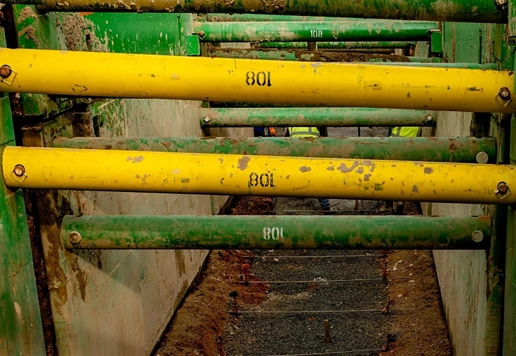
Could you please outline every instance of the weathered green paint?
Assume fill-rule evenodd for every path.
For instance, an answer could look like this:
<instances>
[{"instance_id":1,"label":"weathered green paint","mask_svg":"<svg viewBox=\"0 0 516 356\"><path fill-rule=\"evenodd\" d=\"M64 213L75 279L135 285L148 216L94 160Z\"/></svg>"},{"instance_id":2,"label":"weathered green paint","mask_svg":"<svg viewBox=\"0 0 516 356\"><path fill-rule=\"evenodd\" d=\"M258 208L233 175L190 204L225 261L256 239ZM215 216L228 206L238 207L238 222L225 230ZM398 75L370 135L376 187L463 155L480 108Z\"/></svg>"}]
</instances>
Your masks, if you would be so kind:
<instances>
[{"instance_id":1,"label":"weathered green paint","mask_svg":"<svg viewBox=\"0 0 516 356\"><path fill-rule=\"evenodd\" d=\"M503 318L504 275L505 263L505 253L507 226L507 219L508 207L499 205L495 209L493 229L490 247L488 251L487 268L487 300L485 348L485 356L497 356L501 354L501 346Z\"/></svg>"},{"instance_id":2,"label":"weathered green paint","mask_svg":"<svg viewBox=\"0 0 516 356\"><path fill-rule=\"evenodd\" d=\"M418 56L410 57L410 56L406 58L409 58L410 62L429 63L441 63L442 61L442 59L437 57L416 57Z\"/></svg>"},{"instance_id":3,"label":"weathered green paint","mask_svg":"<svg viewBox=\"0 0 516 356\"><path fill-rule=\"evenodd\" d=\"M414 43L407 41L392 41L388 42L384 41L379 42L377 41L369 41L365 42L318 42L316 47L327 49L377 49L388 48L386 49L405 48L410 47ZM306 49L308 46L306 42L260 42L253 45L257 48L297 48Z\"/></svg>"},{"instance_id":4,"label":"weathered green paint","mask_svg":"<svg viewBox=\"0 0 516 356\"><path fill-rule=\"evenodd\" d=\"M516 333L516 238L516 207L509 207L508 218L508 224L506 248L505 280L503 330L503 356L511 356L516 354L516 341L515 337ZM510 135L513 136L514 132Z\"/></svg>"},{"instance_id":5,"label":"weathered green paint","mask_svg":"<svg viewBox=\"0 0 516 356\"><path fill-rule=\"evenodd\" d=\"M14 24L17 35L18 44L19 48L35 49L39 48L44 49L62 49L64 45L60 40L57 31L57 18L56 14L41 15L34 6L27 6L17 5L13 6ZM13 108L16 116L48 118L71 108L73 104L72 99L59 97L57 98L42 94L28 94L22 93L19 98L19 105Z\"/></svg>"},{"instance_id":6,"label":"weathered green paint","mask_svg":"<svg viewBox=\"0 0 516 356\"><path fill-rule=\"evenodd\" d=\"M96 0L86 1L82 0L61 2L50 0L5 0L9 5L18 3L40 5L42 9L57 11L117 11L144 12L148 11L169 12L214 13L247 13L321 16L363 18L373 18L411 20L449 21L493 23L507 23L507 11L490 0L473 0L469 1L447 0L380 0L376 1L334 0L319 1L307 0L291 0L279 3L274 0L241 0L231 1L209 0L138 0L130 2L110 0Z\"/></svg>"},{"instance_id":7,"label":"weathered green paint","mask_svg":"<svg viewBox=\"0 0 516 356\"><path fill-rule=\"evenodd\" d=\"M27 220L23 195L21 191L11 191L5 186L3 178L0 173L0 355L45 355L45 348L34 270ZM15 145L15 140L9 98L4 94L0 94L0 155L6 145ZM0 27L0 46L6 47L4 29Z\"/></svg>"},{"instance_id":8,"label":"weathered green paint","mask_svg":"<svg viewBox=\"0 0 516 356\"><path fill-rule=\"evenodd\" d=\"M204 108L200 110L201 125L215 127L249 127L272 126L278 127L301 126L346 126L350 127L361 126L434 126L437 112L433 111L419 110L362 108L312 108L291 107L287 108L216 108L210 109Z\"/></svg>"},{"instance_id":9,"label":"weathered green paint","mask_svg":"<svg viewBox=\"0 0 516 356\"><path fill-rule=\"evenodd\" d=\"M443 50L442 47L442 43L443 39L442 34L440 31L432 31L431 33L430 48L430 52L433 54L441 54Z\"/></svg>"},{"instance_id":10,"label":"weathered green paint","mask_svg":"<svg viewBox=\"0 0 516 356\"><path fill-rule=\"evenodd\" d=\"M212 153L258 155L312 157L405 160L445 162L475 162L476 155L480 152L487 152L490 162L496 161L496 142L492 139L458 138L412 138L396 137L382 138L378 137L320 138L315 139L269 138L219 138L175 137L171 138L81 138L55 140L53 147L100 149L135 150L195 153Z\"/></svg>"},{"instance_id":11,"label":"weathered green paint","mask_svg":"<svg viewBox=\"0 0 516 356\"><path fill-rule=\"evenodd\" d=\"M344 62L350 58L348 53L343 52L325 51L316 51L312 52L307 50L283 51L268 49L255 50L253 49L210 49L205 56L221 58L261 59L266 60L306 61L327 61ZM475 63L441 63L441 59L437 58L428 58L424 59L419 62L419 58L413 57L405 57L411 62L389 61L384 61L389 59L389 55L379 58L366 58L368 62L374 62L375 64L386 65L406 66L427 67L457 68L466 69L474 69L497 70L497 63L487 63L483 64Z\"/></svg>"},{"instance_id":12,"label":"weathered green paint","mask_svg":"<svg viewBox=\"0 0 516 356\"><path fill-rule=\"evenodd\" d=\"M234 22L257 21L334 21L353 20L349 19L340 17L303 16L274 15L262 14L234 14L214 13L210 13L205 15L199 15L198 19L199 21L220 22Z\"/></svg>"},{"instance_id":13,"label":"weathered green paint","mask_svg":"<svg viewBox=\"0 0 516 356\"><path fill-rule=\"evenodd\" d=\"M328 22L310 21L260 22L198 22L194 24L194 30L200 37L202 41L211 42L243 42L266 41L366 41L407 41L430 40L430 31L440 29L437 22L416 22L384 20L356 20L352 21Z\"/></svg>"},{"instance_id":14,"label":"weathered green paint","mask_svg":"<svg viewBox=\"0 0 516 356\"><path fill-rule=\"evenodd\" d=\"M511 356L516 354L516 265L516 207L509 207L508 216L506 250L505 277L504 308L503 343L503 356ZM509 160L511 165L516 164L516 115L512 115L510 129ZM514 59L514 66L516 69L516 56Z\"/></svg>"},{"instance_id":15,"label":"weathered green paint","mask_svg":"<svg viewBox=\"0 0 516 356\"><path fill-rule=\"evenodd\" d=\"M211 249L215 248L232 249L314 249L319 248L348 249L352 248L367 249L485 249L490 240L491 224L489 218L477 217L353 216L167 216L65 216L61 228L61 236L66 248L109 249ZM74 245L68 240L71 232L78 232L81 237L80 242ZM474 242L471 235L476 231L482 231L484 238L480 243Z\"/></svg>"}]
</instances>

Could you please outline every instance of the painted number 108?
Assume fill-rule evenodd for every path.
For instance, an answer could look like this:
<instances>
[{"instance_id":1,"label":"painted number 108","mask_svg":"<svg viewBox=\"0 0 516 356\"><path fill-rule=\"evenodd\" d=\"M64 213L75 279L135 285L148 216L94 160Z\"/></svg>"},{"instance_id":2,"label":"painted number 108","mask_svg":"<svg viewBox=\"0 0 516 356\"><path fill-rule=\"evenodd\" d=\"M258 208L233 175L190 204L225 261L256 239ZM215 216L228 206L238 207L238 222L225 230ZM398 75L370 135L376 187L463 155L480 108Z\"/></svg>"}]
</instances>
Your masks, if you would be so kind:
<instances>
[{"instance_id":1,"label":"painted number 108","mask_svg":"<svg viewBox=\"0 0 516 356\"><path fill-rule=\"evenodd\" d=\"M268 86L268 87L272 86L271 81L271 73L269 72L259 71L261 72L248 71L246 74L246 83L248 86L252 86L256 85L261 86Z\"/></svg>"},{"instance_id":2,"label":"painted number 108","mask_svg":"<svg viewBox=\"0 0 516 356\"><path fill-rule=\"evenodd\" d=\"M323 31L321 30L310 30L311 39L312 38L322 38L323 36Z\"/></svg>"},{"instance_id":3,"label":"painted number 108","mask_svg":"<svg viewBox=\"0 0 516 356\"><path fill-rule=\"evenodd\" d=\"M269 239L276 240L280 238L284 238L283 235L283 228L273 227L264 227L263 232L263 238L266 240L271 240Z\"/></svg>"}]
</instances>

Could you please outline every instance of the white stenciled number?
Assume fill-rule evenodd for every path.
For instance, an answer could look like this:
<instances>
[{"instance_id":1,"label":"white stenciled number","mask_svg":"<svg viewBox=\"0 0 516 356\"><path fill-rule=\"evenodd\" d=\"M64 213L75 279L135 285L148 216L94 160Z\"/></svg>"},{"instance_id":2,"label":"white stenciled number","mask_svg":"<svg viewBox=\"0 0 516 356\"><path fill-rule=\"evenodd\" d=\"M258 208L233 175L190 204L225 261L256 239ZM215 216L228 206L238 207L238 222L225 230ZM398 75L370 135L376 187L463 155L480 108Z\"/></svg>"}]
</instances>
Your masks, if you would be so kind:
<instances>
[{"instance_id":1,"label":"white stenciled number","mask_svg":"<svg viewBox=\"0 0 516 356\"><path fill-rule=\"evenodd\" d=\"M272 239L277 240L279 238L283 238L283 228L273 227L271 232L272 238Z\"/></svg>"},{"instance_id":2,"label":"white stenciled number","mask_svg":"<svg viewBox=\"0 0 516 356\"><path fill-rule=\"evenodd\" d=\"M273 227L264 227L263 232L263 238L266 240L270 240L271 238L274 240L276 240L280 238L284 238L283 235L283 228Z\"/></svg>"},{"instance_id":3,"label":"white stenciled number","mask_svg":"<svg viewBox=\"0 0 516 356\"><path fill-rule=\"evenodd\" d=\"M323 33L322 30L310 30L311 37L314 38L321 38L323 37Z\"/></svg>"}]
</instances>

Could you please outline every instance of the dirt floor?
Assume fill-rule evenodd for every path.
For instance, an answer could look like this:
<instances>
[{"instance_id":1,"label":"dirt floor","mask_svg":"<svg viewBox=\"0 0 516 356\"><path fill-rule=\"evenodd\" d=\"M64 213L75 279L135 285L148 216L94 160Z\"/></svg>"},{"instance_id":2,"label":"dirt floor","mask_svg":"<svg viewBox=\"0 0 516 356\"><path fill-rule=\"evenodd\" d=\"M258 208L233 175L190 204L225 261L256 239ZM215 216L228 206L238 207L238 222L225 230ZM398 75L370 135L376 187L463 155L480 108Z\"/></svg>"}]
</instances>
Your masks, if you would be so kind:
<instances>
[{"instance_id":1,"label":"dirt floor","mask_svg":"<svg viewBox=\"0 0 516 356\"><path fill-rule=\"evenodd\" d=\"M262 251L214 251L210 253L204 272L176 314L154 355L232 355L387 355L452 355L447 329L444 318L432 256L430 251ZM231 214L257 214L261 211L270 211L271 205L266 197L237 198ZM316 311L374 310L370 312L327 314L312 313ZM331 342L325 343L324 320L328 320ZM324 279L332 281L355 279L378 279L373 281L337 282L324 283ZM310 283L282 284L257 282L280 281L310 281ZM390 306L391 313L384 315L380 310L386 307L388 299L394 299L394 304ZM249 265L249 285L243 283L245 268ZM315 203L301 198L298 204ZM383 282L384 268L388 283ZM286 312L313 311L303 314ZM232 297L236 291L236 306ZM388 335L393 342L386 343ZM302 258L307 255L320 257ZM387 346L389 351L381 352Z\"/></svg>"},{"instance_id":2,"label":"dirt floor","mask_svg":"<svg viewBox=\"0 0 516 356\"><path fill-rule=\"evenodd\" d=\"M306 250L217 251L210 253L204 272L176 314L154 355L258 356L263 355L285 356L316 355L397 355L401 356L432 355L452 355L431 251ZM320 209L317 199L243 197L235 199L229 213L235 215L251 215L274 214L283 215L318 214ZM355 211L368 214L379 214L380 202L330 199L334 214L351 214ZM356 128L329 128L329 137L358 136ZM386 128L362 128L360 136L385 136ZM404 214L416 214L417 210L414 204L406 204Z\"/></svg>"}]
</instances>

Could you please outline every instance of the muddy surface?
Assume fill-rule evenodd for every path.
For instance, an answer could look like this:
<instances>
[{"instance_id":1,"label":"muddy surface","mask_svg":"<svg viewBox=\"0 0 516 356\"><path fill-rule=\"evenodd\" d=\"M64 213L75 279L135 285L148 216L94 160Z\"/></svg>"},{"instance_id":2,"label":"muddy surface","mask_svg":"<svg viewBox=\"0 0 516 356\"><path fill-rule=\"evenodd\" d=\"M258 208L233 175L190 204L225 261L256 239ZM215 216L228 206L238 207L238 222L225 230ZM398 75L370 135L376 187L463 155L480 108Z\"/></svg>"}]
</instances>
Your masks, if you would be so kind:
<instances>
[{"instance_id":1,"label":"muddy surface","mask_svg":"<svg viewBox=\"0 0 516 356\"><path fill-rule=\"evenodd\" d=\"M425 355L452 355L431 251L297 250L255 250L251 251L212 251L200 281L186 299L174 318L155 355L286 355L398 355L402 356ZM317 214L320 208L317 199L308 199L252 197L237 197L229 212L234 215L289 214ZM358 207L376 214L379 202L331 199L332 209L347 214ZM357 128L329 128L328 133L331 137L358 136ZM360 136L385 136L387 132L385 128L361 128ZM404 214L417 214L416 204L406 204ZM389 313L383 309L389 305ZM236 296L236 305L231 295Z\"/></svg>"}]
</instances>

